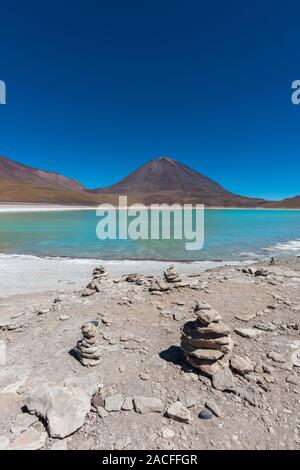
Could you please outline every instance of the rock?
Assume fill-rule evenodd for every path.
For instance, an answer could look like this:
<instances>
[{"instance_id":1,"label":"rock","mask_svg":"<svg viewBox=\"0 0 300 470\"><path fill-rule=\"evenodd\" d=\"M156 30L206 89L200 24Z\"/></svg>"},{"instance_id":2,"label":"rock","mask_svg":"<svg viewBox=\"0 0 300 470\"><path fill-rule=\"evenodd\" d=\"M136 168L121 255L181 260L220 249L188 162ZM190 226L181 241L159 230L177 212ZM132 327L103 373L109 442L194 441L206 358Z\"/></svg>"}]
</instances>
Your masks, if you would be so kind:
<instances>
[{"instance_id":1,"label":"rock","mask_svg":"<svg viewBox=\"0 0 300 470\"><path fill-rule=\"evenodd\" d=\"M102 265L100 265L96 267L93 271L93 276L94 278L101 277L105 274L105 267Z\"/></svg>"},{"instance_id":2,"label":"rock","mask_svg":"<svg viewBox=\"0 0 300 470\"><path fill-rule=\"evenodd\" d=\"M122 395L118 394L105 398L105 407L106 411L113 412L115 412L120 411L122 406L124 402L124 398Z\"/></svg>"},{"instance_id":3,"label":"rock","mask_svg":"<svg viewBox=\"0 0 300 470\"><path fill-rule=\"evenodd\" d=\"M101 407L97 407L97 412L99 416L99 417L104 418L108 416L109 416L109 412L108 411L107 412L105 408Z\"/></svg>"},{"instance_id":4,"label":"rock","mask_svg":"<svg viewBox=\"0 0 300 470\"><path fill-rule=\"evenodd\" d=\"M180 422L189 423L191 420L191 416L189 410L179 401L178 401L169 406L166 413L169 418Z\"/></svg>"},{"instance_id":5,"label":"rock","mask_svg":"<svg viewBox=\"0 0 300 470\"><path fill-rule=\"evenodd\" d=\"M99 324L98 321L91 321L85 323L81 328L83 338L78 341L77 345L74 349L80 362L85 366L97 366L100 362L100 354L98 341L99 341L98 333L97 329Z\"/></svg>"},{"instance_id":6,"label":"rock","mask_svg":"<svg viewBox=\"0 0 300 470\"><path fill-rule=\"evenodd\" d=\"M24 366L10 366L12 367L0 368L0 393L14 393L18 391L27 381L30 374L30 369L28 369Z\"/></svg>"},{"instance_id":7,"label":"rock","mask_svg":"<svg viewBox=\"0 0 300 470\"><path fill-rule=\"evenodd\" d=\"M38 311L37 314L38 315L42 315L46 314L50 312L50 309L42 309Z\"/></svg>"},{"instance_id":8,"label":"rock","mask_svg":"<svg viewBox=\"0 0 300 470\"><path fill-rule=\"evenodd\" d=\"M182 341L181 346L184 352L196 358L201 359L215 361L222 358L225 354L221 351L216 349L202 349L198 348L195 346L190 346L186 341Z\"/></svg>"},{"instance_id":9,"label":"rock","mask_svg":"<svg viewBox=\"0 0 300 470\"><path fill-rule=\"evenodd\" d=\"M291 360L294 367L300 367L300 349L296 349L298 350L294 351L291 357Z\"/></svg>"},{"instance_id":10,"label":"rock","mask_svg":"<svg viewBox=\"0 0 300 470\"><path fill-rule=\"evenodd\" d=\"M61 321L65 321L69 319L71 317L69 315L63 314L62 315L61 314L59 318Z\"/></svg>"},{"instance_id":11,"label":"rock","mask_svg":"<svg viewBox=\"0 0 300 470\"><path fill-rule=\"evenodd\" d=\"M210 324L211 323L220 322L221 318L220 314L215 310L211 309L212 310L200 310L200 312L197 317L197 322L206 326Z\"/></svg>"},{"instance_id":12,"label":"rock","mask_svg":"<svg viewBox=\"0 0 300 470\"><path fill-rule=\"evenodd\" d=\"M53 443L50 449L51 451L55 451L68 450L68 445L67 447L68 439L63 439L65 440L60 440Z\"/></svg>"},{"instance_id":13,"label":"rock","mask_svg":"<svg viewBox=\"0 0 300 470\"><path fill-rule=\"evenodd\" d=\"M254 364L246 357L242 357L235 355L230 359L230 362L231 368L242 375L246 374L253 371L254 369Z\"/></svg>"},{"instance_id":14,"label":"rock","mask_svg":"<svg viewBox=\"0 0 300 470\"><path fill-rule=\"evenodd\" d=\"M166 427L162 429L161 434L164 439L173 439L171 438L175 437L175 433L170 427Z\"/></svg>"},{"instance_id":15,"label":"rock","mask_svg":"<svg viewBox=\"0 0 300 470\"><path fill-rule=\"evenodd\" d=\"M226 369L222 369L212 376L212 385L216 390L233 392L235 391L235 387L234 383L233 376L229 368L224 368Z\"/></svg>"},{"instance_id":16,"label":"rock","mask_svg":"<svg viewBox=\"0 0 300 470\"><path fill-rule=\"evenodd\" d=\"M161 399L157 398L148 397L140 396L134 396L133 399L134 408L136 412L142 414L154 412L161 413L164 409L164 405Z\"/></svg>"},{"instance_id":17,"label":"rock","mask_svg":"<svg viewBox=\"0 0 300 470\"><path fill-rule=\"evenodd\" d=\"M273 351L269 353L268 352L267 357L271 359L275 362L278 363L282 363L286 362L284 357L280 354L274 351Z\"/></svg>"},{"instance_id":18,"label":"rock","mask_svg":"<svg viewBox=\"0 0 300 470\"><path fill-rule=\"evenodd\" d=\"M129 411L133 410L133 398L131 397L126 397L122 405L121 409L125 411Z\"/></svg>"},{"instance_id":19,"label":"rock","mask_svg":"<svg viewBox=\"0 0 300 470\"><path fill-rule=\"evenodd\" d=\"M0 437L0 450L5 450L8 446L10 441L9 440L6 436L2 435Z\"/></svg>"},{"instance_id":20,"label":"rock","mask_svg":"<svg viewBox=\"0 0 300 470\"><path fill-rule=\"evenodd\" d=\"M205 407L205 408L202 409L198 416L199 416L200 419L209 420L207 419L212 419L214 417L214 413L213 415L212 411Z\"/></svg>"},{"instance_id":21,"label":"rock","mask_svg":"<svg viewBox=\"0 0 300 470\"><path fill-rule=\"evenodd\" d=\"M182 389L178 396L178 400L185 406L189 408L199 403L200 398L199 396L199 392L198 390L190 389L184 389L183 391Z\"/></svg>"},{"instance_id":22,"label":"rock","mask_svg":"<svg viewBox=\"0 0 300 470\"><path fill-rule=\"evenodd\" d=\"M292 374L290 375L286 378L286 380L287 382L292 384L295 385L300 385L300 377L296 375Z\"/></svg>"},{"instance_id":23,"label":"rock","mask_svg":"<svg viewBox=\"0 0 300 470\"><path fill-rule=\"evenodd\" d=\"M45 446L47 436L47 432L40 432L34 429L35 428L31 428L26 431L20 434L7 448L7 450L36 450L40 449Z\"/></svg>"},{"instance_id":24,"label":"rock","mask_svg":"<svg viewBox=\"0 0 300 470\"><path fill-rule=\"evenodd\" d=\"M210 310L212 309L212 306L208 303L205 301L197 301L194 308L194 312L196 313L201 310L201 311Z\"/></svg>"},{"instance_id":25,"label":"rock","mask_svg":"<svg viewBox=\"0 0 300 470\"><path fill-rule=\"evenodd\" d=\"M248 338L250 339L255 338L259 335L259 331L253 328L235 328L234 331L240 336L245 337L243 338Z\"/></svg>"},{"instance_id":26,"label":"rock","mask_svg":"<svg viewBox=\"0 0 300 470\"><path fill-rule=\"evenodd\" d=\"M276 326L275 325L271 323L267 323L259 322L260 323L255 323L254 327L260 330L265 331L271 331L271 332L276 330Z\"/></svg>"},{"instance_id":27,"label":"rock","mask_svg":"<svg viewBox=\"0 0 300 470\"><path fill-rule=\"evenodd\" d=\"M83 298L84 297L90 296L94 294L95 294L96 290L88 288L87 288L83 290L81 294Z\"/></svg>"},{"instance_id":28,"label":"rock","mask_svg":"<svg viewBox=\"0 0 300 470\"><path fill-rule=\"evenodd\" d=\"M25 431L35 423L38 421L38 417L31 415L27 413L22 413L17 416L17 417L15 421L12 425L10 429L11 433L16 435L20 434Z\"/></svg>"},{"instance_id":29,"label":"rock","mask_svg":"<svg viewBox=\"0 0 300 470\"><path fill-rule=\"evenodd\" d=\"M97 392L93 397L91 402L94 407L96 408L100 407L104 407L105 405L105 401L100 392Z\"/></svg>"},{"instance_id":30,"label":"rock","mask_svg":"<svg viewBox=\"0 0 300 470\"><path fill-rule=\"evenodd\" d=\"M89 412L91 404L91 398L86 391L78 387L69 387L58 385L52 385L44 383L34 388L25 400L25 404L30 414L35 414L44 420L50 436L56 438L64 438L72 434L82 426L84 422L86 414Z\"/></svg>"},{"instance_id":31,"label":"rock","mask_svg":"<svg viewBox=\"0 0 300 470\"><path fill-rule=\"evenodd\" d=\"M255 318L256 316L257 315L252 313L250 314L240 315L242 314L235 315L235 318L240 321L247 322L248 322Z\"/></svg>"},{"instance_id":32,"label":"rock","mask_svg":"<svg viewBox=\"0 0 300 470\"><path fill-rule=\"evenodd\" d=\"M205 401L205 407L213 413L216 417L220 417L221 415L221 411L218 405L213 401Z\"/></svg>"},{"instance_id":33,"label":"rock","mask_svg":"<svg viewBox=\"0 0 300 470\"><path fill-rule=\"evenodd\" d=\"M4 341L2 340L0 340L0 366L5 366L6 362L6 345Z\"/></svg>"}]
</instances>

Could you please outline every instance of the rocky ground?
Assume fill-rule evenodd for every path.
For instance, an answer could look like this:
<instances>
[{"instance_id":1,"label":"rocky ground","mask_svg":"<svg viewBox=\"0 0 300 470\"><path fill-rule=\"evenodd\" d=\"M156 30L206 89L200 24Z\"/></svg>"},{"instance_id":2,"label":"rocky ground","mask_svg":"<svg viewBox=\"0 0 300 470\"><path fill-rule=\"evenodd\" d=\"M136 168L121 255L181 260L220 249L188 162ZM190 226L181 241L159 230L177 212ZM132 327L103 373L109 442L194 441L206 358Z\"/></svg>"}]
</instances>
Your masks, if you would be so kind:
<instances>
[{"instance_id":1,"label":"rocky ground","mask_svg":"<svg viewBox=\"0 0 300 470\"><path fill-rule=\"evenodd\" d=\"M245 267L228 266L189 275L188 271L168 283L162 276L114 276L108 271L106 275L99 274L88 288L10 296L0 300L0 449L296 449L300 448L300 320L300 258L284 260ZM208 302L229 326L234 345L231 367L216 389L210 378L196 371L187 362L180 348L180 329L188 319L195 319L195 303ZM100 359L94 367L84 367L73 349L82 337L81 326L92 319L98 322Z\"/></svg>"}]
</instances>

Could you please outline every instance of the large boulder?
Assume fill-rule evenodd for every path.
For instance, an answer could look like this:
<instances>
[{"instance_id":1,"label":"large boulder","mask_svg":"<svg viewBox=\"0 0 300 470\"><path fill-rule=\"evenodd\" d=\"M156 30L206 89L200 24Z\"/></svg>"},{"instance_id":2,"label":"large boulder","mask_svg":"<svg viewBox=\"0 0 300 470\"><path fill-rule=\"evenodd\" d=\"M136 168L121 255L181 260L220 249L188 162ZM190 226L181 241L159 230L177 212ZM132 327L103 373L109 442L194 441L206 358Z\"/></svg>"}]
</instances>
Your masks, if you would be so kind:
<instances>
[{"instance_id":1,"label":"large boulder","mask_svg":"<svg viewBox=\"0 0 300 470\"><path fill-rule=\"evenodd\" d=\"M46 384L43 384L36 387L25 400L25 404L30 414L35 414L40 417L45 421L49 435L55 438L64 438L75 432L83 425L86 415L90 409L91 397L84 388Z\"/></svg>"}]
</instances>

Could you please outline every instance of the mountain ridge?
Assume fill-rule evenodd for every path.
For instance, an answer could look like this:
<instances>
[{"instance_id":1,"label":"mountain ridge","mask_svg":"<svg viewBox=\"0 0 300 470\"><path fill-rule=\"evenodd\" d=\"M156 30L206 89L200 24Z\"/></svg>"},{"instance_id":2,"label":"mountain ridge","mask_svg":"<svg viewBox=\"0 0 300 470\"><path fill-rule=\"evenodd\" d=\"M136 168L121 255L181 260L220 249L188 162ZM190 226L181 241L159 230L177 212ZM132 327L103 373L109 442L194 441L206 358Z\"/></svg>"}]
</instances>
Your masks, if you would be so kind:
<instances>
[{"instance_id":1,"label":"mountain ridge","mask_svg":"<svg viewBox=\"0 0 300 470\"><path fill-rule=\"evenodd\" d=\"M271 201L234 194L213 180L186 165L166 156L158 157L147 162L116 183L102 188L88 189L75 179L65 177L59 173L33 168L0 155L0 202L11 203L21 202L34 203L93 205L104 203L118 204L118 197L122 194L127 195L129 204L138 203L149 205L156 203L203 204L208 207L267 208L286 208L295 209L300 208L300 195L280 201Z\"/></svg>"}]
</instances>

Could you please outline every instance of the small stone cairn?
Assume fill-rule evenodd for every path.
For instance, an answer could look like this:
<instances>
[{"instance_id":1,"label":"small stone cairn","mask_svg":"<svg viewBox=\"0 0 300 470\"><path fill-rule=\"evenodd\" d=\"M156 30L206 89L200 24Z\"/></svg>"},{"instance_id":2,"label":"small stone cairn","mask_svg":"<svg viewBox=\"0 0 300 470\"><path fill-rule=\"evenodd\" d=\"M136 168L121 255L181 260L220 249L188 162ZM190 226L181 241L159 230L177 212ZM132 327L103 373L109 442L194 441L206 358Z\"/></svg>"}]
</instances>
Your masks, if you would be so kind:
<instances>
[{"instance_id":1,"label":"small stone cairn","mask_svg":"<svg viewBox=\"0 0 300 470\"><path fill-rule=\"evenodd\" d=\"M173 265L172 265L164 271L164 277L167 283L176 283L181 282L181 280Z\"/></svg>"},{"instance_id":2,"label":"small stone cairn","mask_svg":"<svg viewBox=\"0 0 300 470\"><path fill-rule=\"evenodd\" d=\"M229 367L229 361L232 351L234 343L230 336L230 327L221 321L221 315L206 302L197 302L194 311L197 316L196 321L189 321L184 324L181 330L181 348L188 363L198 370L211 377L222 369Z\"/></svg>"},{"instance_id":3,"label":"small stone cairn","mask_svg":"<svg viewBox=\"0 0 300 470\"><path fill-rule=\"evenodd\" d=\"M105 276L106 276L106 274L104 266L100 265L101 266L96 267L93 272L93 276L91 282L88 284L86 289L82 292L82 296L87 296L92 295L97 292L100 292L101 288L101 278Z\"/></svg>"},{"instance_id":4,"label":"small stone cairn","mask_svg":"<svg viewBox=\"0 0 300 470\"><path fill-rule=\"evenodd\" d=\"M98 365L100 361L100 354L98 344L98 321L91 321L83 324L81 328L83 338L78 341L77 345L74 349L81 364L89 367Z\"/></svg>"},{"instance_id":5,"label":"small stone cairn","mask_svg":"<svg viewBox=\"0 0 300 470\"><path fill-rule=\"evenodd\" d=\"M133 283L137 285L142 285L144 280L142 275L141 275L137 273L130 273L132 274L128 274L125 278L125 281L131 283Z\"/></svg>"}]
</instances>

